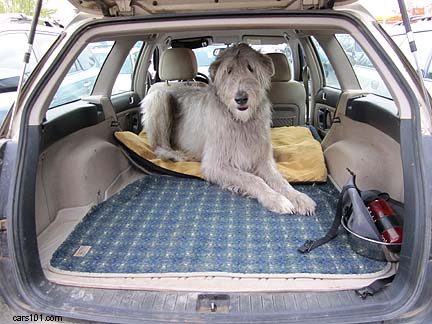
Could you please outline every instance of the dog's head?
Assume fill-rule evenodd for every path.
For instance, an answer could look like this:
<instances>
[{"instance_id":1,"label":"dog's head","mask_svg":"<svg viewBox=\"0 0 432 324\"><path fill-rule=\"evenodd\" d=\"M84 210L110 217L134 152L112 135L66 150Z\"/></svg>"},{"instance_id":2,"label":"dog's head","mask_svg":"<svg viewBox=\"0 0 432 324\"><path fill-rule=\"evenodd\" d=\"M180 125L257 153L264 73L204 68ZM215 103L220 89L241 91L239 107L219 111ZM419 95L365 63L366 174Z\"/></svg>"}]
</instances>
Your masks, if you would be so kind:
<instances>
[{"instance_id":1,"label":"dog's head","mask_svg":"<svg viewBox=\"0 0 432 324\"><path fill-rule=\"evenodd\" d=\"M270 87L271 77L274 73L274 67L271 58L266 55L260 53L246 44L238 44L223 50L209 67L210 77L215 86L218 97L227 107L231 112L235 119L245 122L251 118L256 110L266 102L267 91Z\"/></svg>"}]
</instances>

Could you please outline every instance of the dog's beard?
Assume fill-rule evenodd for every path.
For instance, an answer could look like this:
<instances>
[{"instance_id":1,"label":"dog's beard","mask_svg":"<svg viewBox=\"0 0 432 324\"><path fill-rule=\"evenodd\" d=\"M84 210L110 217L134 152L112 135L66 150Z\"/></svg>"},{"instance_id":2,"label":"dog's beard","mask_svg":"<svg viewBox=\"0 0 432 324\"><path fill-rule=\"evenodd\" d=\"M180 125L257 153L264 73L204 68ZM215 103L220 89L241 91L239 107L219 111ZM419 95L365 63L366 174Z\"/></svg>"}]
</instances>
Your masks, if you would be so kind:
<instances>
[{"instance_id":1,"label":"dog's beard","mask_svg":"<svg viewBox=\"0 0 432 324\"><path fill-rule=\"evenodd\" d=\"M240 106L235 104L230 104L227 108L234 120L238 122L243 122L243 123L247 122L252 119L255 113L256 109L256 107L249 105Z\"/></svg>"}]
</instances>

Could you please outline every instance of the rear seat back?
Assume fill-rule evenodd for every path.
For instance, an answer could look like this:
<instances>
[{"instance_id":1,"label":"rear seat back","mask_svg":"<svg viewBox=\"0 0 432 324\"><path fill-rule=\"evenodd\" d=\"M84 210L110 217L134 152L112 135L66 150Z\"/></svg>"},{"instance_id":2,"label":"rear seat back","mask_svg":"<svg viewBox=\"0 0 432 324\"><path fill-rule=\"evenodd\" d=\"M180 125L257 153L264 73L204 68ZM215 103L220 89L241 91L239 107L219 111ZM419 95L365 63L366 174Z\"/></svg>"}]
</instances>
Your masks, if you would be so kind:
<instances>
[{"instance_id":1,"label":"rear seat back","mask_svg":"<svg viewBox=\"0 0 432 324\"><path fill-rule=\"evenodd\" d=\"M282 53L269 53L268 56L272 59L275 69L275 73L271 80L271 86L269 92L269 98L273 106L273 126L276 127L284 126L301 125L305 124L306 94L305 88L303 84L292 79L292 74L290 66L286 56Z\"/></svg>"},{"instance_id":2,"label":"rear seat back","mask_svg":"<svg viewBox=\"0 0 432 324\"><path fill-rule=\"evenodd\" d=\"M198 71L197 62L194 52L188 48L171 48L164 51L161 56L159 63L159 77L163 81L153 84L149 91L162 87L168 87L172 85L197 86L203 87L207 85L202 82L194 81ZM177 81L172 83L168 81Z\"/></svg>"},{"instance_id":3,"label":"rear seat back","mask_svg":"<svg viewBox=\"0 0 432 324\"><path fill-rule=\"evenodd\" d=\"M171 48L164 51L161 56L159 64L159 76L161 80L166 81L175 81L179 80L188 81L192 80L197 74L198 70L197 65L197 61L195 55L191 49L185 48Z\"/></svg>"}]
</instances>

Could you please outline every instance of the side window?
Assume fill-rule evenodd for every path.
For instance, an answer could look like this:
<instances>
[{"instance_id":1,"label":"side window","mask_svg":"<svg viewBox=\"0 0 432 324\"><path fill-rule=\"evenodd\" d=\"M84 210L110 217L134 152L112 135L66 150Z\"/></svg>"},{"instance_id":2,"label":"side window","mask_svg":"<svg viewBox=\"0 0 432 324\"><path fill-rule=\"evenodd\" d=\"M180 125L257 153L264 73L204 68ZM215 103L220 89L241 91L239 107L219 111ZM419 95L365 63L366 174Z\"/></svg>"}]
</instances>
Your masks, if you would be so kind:
<instances>
[{"instance_id":1,"label":"side window","mask_svg":"<svg viewBox=\"0 0 432 324\"><path fill-rule=\"evenodd\" d=\"M158 78L158 73L157 73L159 57L159 48L155 47L148 63L148 68L146 76L146 93L147 93L152 85L156 82L160 81Z\"/></svg>"},{"instance_id":2,"label":"side window","mask_svg":"<svg viewBox=\"0 0 432 324\"><path fill-rule=\"evenodd\" d=\"M140 53L143 43L142 41L138 41L132 48L127 57L117 77L112 91L112 95L113 95L128 91L133 90L133 75L138 57Z\"/></svg>"},{"instance_id":3,"label":"side window","mask_svg":"<svg viewBox=\"0 0 432 324\"><path fill-rule=\"evenodd\" d=\"M427 70L425 74L425 78L430 79L432 79L432 59L429 63Z\"/></svg>"},{"instance_id":4,"label":"side window","mask_svg":"<svg viewBox=\"0 0 432 324\"><path fill-rule=\"evenodd\" d=\"M429 60L428 66L427 66L424 79L424 83L426 88L431 96L432 96L432 57L431 60Z\"/></svg>"},{"instance_id":5,"label":"side window","mask_svg":"<svg viewBox=\"0 0 432 324\"><path fill-rule=\"evenodd\" d=\"M72 73L77 71L79 70L78 66L78 62L74 62L70 69L68 73Z\"/></svg>"},{"instance_id":6,"label":"side window","mask_svg":"<svg viewBox=\"0 0 432 324\"><path fill-rule=\"evenodd\" d=\"M344 50L353 67L355 73L362 89L373 94L388 98L392 98L384 82L370 59L356 41L349 34L337 34L336 37Z\"/></svg>"},{"instance_id":7,"label":"side window","mask_svg":"<svg viewBox=\"0 0 432 324\"><path fill-rule=\"evenodd\" d=\"M331 87L339 89L341 88L338 79L337 79L335 71L326 54L317 40L313 37L311 37L313 43L316 49L317 53L318 56L321 62L322 68L324 73L325 81L325 85Z\"/></svg>"},{"instance_id":8,"label":"side window","mask_svg":"<svg viewBox=\"0 0 432 324\"><path fill-rule=\"evenodd\" d=\"M155 59L157 55L156 53L157 51L157 49L156 49L153 54L150 60L148 70L148 74L150 75L152 82L155 82L157 72L157 68L155 64Z\"/></svg>"},{"instance_id":9,"label":"side window","mask_svg":"<svg viewBox=\"0 0 432 324\"><path fill-rule=\"evenodd\" d=\"M99 67L98 61L95 56L91 50L85 49L78 58L76 63L80 65L80 70L85 71L89 70L96 67Z\"/></svg>"},{"instance_id":10,"label":"side window","mask_svg":"<svg viewBox=\"0 0 432 324\"><path fill-rule=\"evenodd\" d=\"M81 53L70 68L68 72L57 91L48 109L50 109L72 102L79 100L83 97L91 94L102 65L111 49L114 42L97 42L95 43L90 43Z\"/></svg>"}]
</instances>

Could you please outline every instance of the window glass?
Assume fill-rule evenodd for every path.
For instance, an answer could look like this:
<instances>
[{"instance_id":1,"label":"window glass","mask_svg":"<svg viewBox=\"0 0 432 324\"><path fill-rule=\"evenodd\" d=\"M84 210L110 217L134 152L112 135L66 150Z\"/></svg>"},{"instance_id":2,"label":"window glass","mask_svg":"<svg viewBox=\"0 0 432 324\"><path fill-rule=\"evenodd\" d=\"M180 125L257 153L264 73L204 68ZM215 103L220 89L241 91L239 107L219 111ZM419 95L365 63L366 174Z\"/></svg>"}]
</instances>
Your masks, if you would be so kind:
<instances>
[{"instance_id":1,"label":"window glass","mask_svg":"<svg viewBox=\"0 0 432 324\"><path fill-rule=\"evenodd\" d=\"M86 49L81 53L76 62L79 66L79 70L86 71L98 66L101 66L92 51Z\"/></svg>"},{"instance_id":2,"label":"window glass","mask_svg":"<svg viewBox=\"0 0 432 324\"><path fill-rule=\"evenodd\" d=\"M70 68L68 72L56 93L49 107L52 108L72 102L76 101L83 97L91 94L93 88L101 68L114 42L97 42L95 43L90 43L81 53Z\"/></svg>"},{"instance_id":3,"label":"window glass","mask_svg":"<svg viewBox=\"0 0 432 324\"><path fill-rule=\"evenodd\" d=\"M41 33L36 33L35 38L34 44L37 44L37 48L39 56L40 59L51 46L58 36L57 34Z\"/></svg>"},{"instance_id":4,"label":"window glass","mask_svg":"<svg viewBox=\"0 0 432 324\"><path fill-rule=\"evenodd\" d=\"M0 54L0 79L4 79L9 78L20 76L22 71L24 54L28 47L28 41L27 36L23 33L8 33L6 34L0 34L0 44L2 44ZM30 57L30 61L27 67L26 73L28 73L33 70L36 64L36 60L33 52ZM7 46L3 45L7 44Z\"/></svg>"},{"instance_id":5,"label":"window glass","mask_svg":"<svg viewBox=\"0 0 432 324\"><path fill-rule=\"evenodd\" d=\"M69 68L69 72L67 73L72 73L77 71L79 70L78 66L78 62L74 62L70 69Z\"/></svg>"},{"instance_id":6,"label":"window glass","mask_svg":"<svg viewBox=\"0 0 432 324\"><path fill-rule=\"evenodd\" d=\"M366 54L356 41L348 34L339 34L335 36L344 50L353 67L355 73L362 89L373 94L389 98L392 98L384 82L375 67Z\"/></svg>"},{"instance_id":7,"label":"window glass","mask_svg":"<svg viewBox=\"0 0 432 324\"><path fill-rule=\"evenodd\" d=\"M155 59L155 54L153 54L150 60L148 71L150 74L153 80L154 80L155 76L157 71L156 72L156 67L154 63L155 62L154 57Z\"/></svg>"},{"instance_id":8,"label":"window glass","mask_svg":"<svg viewBox=\"0 0 432 324\"><path fill-rule=\"evenodd\" d=\"M227 45L223 44L213 44L206 47L199 48L193 49L194 52L197 59L198 68L198 72L209 76L209 72L208 70L210 65L215 59L220 50L226 49ZM277 52L285 54L287 57L292 69L293 61L292 53L291 49L288 44L283 43L281 44L266 44L256 45L252 44L250 46L264 54Z\"/></svg>"},{"instance_id":9,"label":"window glass","mask_svg":"<svg viewBox=\"0 0 432 324\"><path fill-rule=\"evenodd\" d=\"M424 79L424 83L426 88L431 96L432 96L432 59L429 63L428 68L427 66L426 71Z\"/></svg>"},{"instance_id":10,"label":"window glass","mask_svg":"<svg viewBox=\"0 0 432 324\"><path fill-rule=\"evenodd\" d=\"M208 46L194 49L193 50L197 60L198 70L198 72L203 74L207 76L209 76L209 68L210 64L214 61L217 55L218 51L227 47L225 44L213 44Z\"/></svg>"},{"instance_id":11,"label":"window glass","mask_svg":"<svg viewBox=\"0 0 432 324\"><path fill-rule=\"evenodd\" d=\"M285 43L280 43L282 44L274 44L268 45L270 44L260 45L252 45L253 48L265 54L272 53L282 53L286 55L291 68L291 71L293 71L293 58L292 51L289 45Z\"/></svg>"},{"instance_id":12,"label":"window glass","mask_svg":"<svg viewBox=\"0 0 432 324\"><path fill-rule=\"evenodd\" d=\"M5 116L16 98L16 90L18 86L19 80L22 73L24 54L28 48L28 38L26 33L23 31L21 32L0 32L0 83L1 87L0 92L0 124L2 123ZM51 43L55 40L56 35L54 34L45 37L37 33L35 37L35 41L33 49L31 53L29 63L26 67L26 70L24 76L24 81L37 64L37 58L41 56L47 48L48 38ZM40 55L37 57L35 56L35 52Z\"/></svg>"},{"instance_id":13,"label":"window glass","mask_svg":"<svg viewBox=\"0 0 432 324\"><path fill-rule=\"evenodd\" d=\"M160 50L156 47L153 51L152 55L151 55L147 72L146 77L146 92L148 92L150 88L157 80L156 76L157 74L157 67L154 63L158 60L159 51Z\"/></svg>"},{"instance_id":14,"label":"window glass","mask_svg":"<svg viewBox=\"0 0 432 324\"><path fill-rule=\"evenodd\" d=\"M325 82L325 86L327 86L339 89L341 88L334 69L328 58L326 54L317 40L313 37L311 37L312 40L315 47L317 51L318 56L321 62L323 71L324 72Z\"/></svg>"},{"instance_id":15,"label":"window glass","mask_svg":"<svg viewBox=\"0 0 432 324\"><path fill-rule=\"evenodd\" d=\"M432 38L432 31L425 31L421 32L415 32L414 37L417 47L417 56L420 67L424 73L429 56L432 52L432 49L430 45L430 41ZM415 67L414 57L410 50L409 44L406 35L398 35L392 37L395 42L400 48L405 55L414 67ZM431 78L431 76L428 77Z\"/></svg>"},{"instance_id":16,"label":"window glass","mask_svg":"<svg viewBox=\"0 0 432 324\"><path fill-rule=\"evenodd\" d=\"M112 92L113 95L116 94L128 91L133 90L133 75L138 57L140 52L143 45L143 41L138 41L132 48L127 57L116 79Z\"/></svg>"},{"instance_id":17,"label":"window glass","mask_svg":"<svg viewBox=\"0 0 432 324\"><path fill-rule=\"evenodd\" d=\"M432 79L432 60L430 63L429 61L429 66L428 66L425 74L425 78L430 79Z\"/></svg>"},{"instance_id":18,"label":"window glass","mask_svg":"<svg viewBox=\"0 0 432 324\"><path fill-rule=\"evenodd\" d=\"M97 60L100 66L102 66L105 61L115 42L111 41L102 41L104 42L100 42L90 43L88 46L91 50L94 56Z\"/></svg>"}]
</instances>

